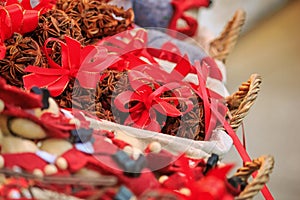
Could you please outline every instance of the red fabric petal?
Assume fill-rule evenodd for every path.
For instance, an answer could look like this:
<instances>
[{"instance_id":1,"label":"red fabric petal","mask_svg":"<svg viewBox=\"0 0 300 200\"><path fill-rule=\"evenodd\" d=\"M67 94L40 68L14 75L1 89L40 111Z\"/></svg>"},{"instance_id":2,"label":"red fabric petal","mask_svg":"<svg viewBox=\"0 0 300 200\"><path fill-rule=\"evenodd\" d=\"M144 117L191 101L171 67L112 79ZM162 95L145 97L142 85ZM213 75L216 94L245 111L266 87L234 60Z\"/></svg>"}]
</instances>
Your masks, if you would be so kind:
<instances>
[{"instance_id":1,"label":"red fabric petal","mask_svg":"<svg viewBox=\"0 0 300 200\"><path fill-rule=\"evenodd\" d=\"M23 108L24 109L38 108L42 107L42 100L40 95L35 95L37 94L30 93L23 91L16 87L8 85L4 79L2 78L0 78L0 99L7 105L5 106L9 105ZM26 101L23 100L26 99Z\"/></svg>"},{"instance_id":2,"label":"red fabric petal","mask_svg":"<svg viewBox=\"0 0 300 200\"><path fill-rule=\"evenodd\" d=\"M48 163L33 153L17 153L13 154L2 154L3 157L5 161L5 167L10 168L17 166L22 168L29 172L33 172L34 169L39 169L43 170L44 168Z\"/></svg>"}]
</instances>

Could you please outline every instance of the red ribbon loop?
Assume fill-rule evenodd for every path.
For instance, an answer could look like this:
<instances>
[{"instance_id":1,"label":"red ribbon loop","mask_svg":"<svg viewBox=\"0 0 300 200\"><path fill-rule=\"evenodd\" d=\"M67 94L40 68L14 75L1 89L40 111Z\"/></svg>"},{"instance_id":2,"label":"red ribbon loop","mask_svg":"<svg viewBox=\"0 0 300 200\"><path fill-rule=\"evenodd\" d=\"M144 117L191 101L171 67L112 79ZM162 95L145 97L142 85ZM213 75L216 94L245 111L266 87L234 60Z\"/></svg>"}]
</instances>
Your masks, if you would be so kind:
<instances>
[{"instance_id":1,"label":"red ribbon loop","mask_svg":"<svg viewBox=\"0 0 300 200\"><path fill-rule=\"evenodd\" d=\"M26 72L30 72L32 73L23 77L24 85L26 89L30 89L31 87L36 86L44 88L48 88L52 96L57 96L61 94L64 90L69 82L71 78L77 78L82 87L89 88L95 88L100 76L100 72L109 66L115 60L115 56L109 56L105 48L92 46L81 47L80 43L78 41L67 36L65 36L66 43L65 43L58 39L54 38L49 38L45 41L44 48L48 62L50 68L41 68L34 66L28 66L25 70ZM47 44L54 41L57 42L61 45L61 66L54 62L50 57L48 53L52 50L47 48Z\"/></svg>"},{"instance_id":2,"label":"red ribbon loop","mask_svg":"<svg viewBox=\"0 0 300 200\"><path fill-rule=\"evenodd\" d=\"M48 0L41 1L37 6L33 8L30 3L30 0L24 0L20 3L16 0L9 0L5 2L5 6L0 6L0 59L4 58L6 54L6 48L4 43L6 39L10 38L13 34L15 32L22 34L30 32L36 29L38 22L40 14L45 12L49 9L55 5Z\"/></svg>"},{"instance_id":3,"label":"red ribbon loop","mask_svg":"<svg viewBox=\"0 0 300 200\"><path fill-rule=\"evenodd\" d=\"M184 0L186 1L178 0L172 0L171 4L173 5L174 9L174 14L170 22L169 27L170 29L179 31L180 32L188 36L193 36L196 32L198 25L197 20L184 14L184 12L190 9L194 8L207 7L211 4L209 0ZM182 28L178 28L177 25L177 20L182 19L186 21L187 27Z\"/></svg>"},{"instance_id":4,"label":"red ribbon loop","mask_svg":"<svg viewBox=\"0 0 300 200\"><path fill-rule=\"evenodd\" d=\"M112 69L116 69L120 71L129 70L131 74L130 79L130 85L135 92L127 92L118 96L116 100L117 108L124 112L129 112L131 120L126 120L126 122L133 124L141 122L144 125L150 122L149 116L154 115L155 111L169 114L166 116L179 116L179 113L174 110L169 106L171 101L177 106L181 96L185 99L193 95L192 90L203 100L204 107L205 121L206 141L210 138L212 131L217 125L217 118L211 114L211 106L220 107L218 106L224 102L220 101L215 105L215 101L212 103L211 99L222 99L221 96L207 88L206 84L208 77L220 80L223 77L214 60L208 57L192 66L187 56L182 56L178 47L171 42L164 43L161 49L147 48L147 35L145 30L141 29L133 33L133 31L127 31L113 38L107 38L99 44L109 44L108 49L120 56L121 60L110 67ZM188 87L183 87L179 90L174 90L174 96L166 98L160 97L163 91L164 86L173 82L184 83ZM167 66L159 65L157 59L166 60L173 63L178 63L171 69ZM186 78L189 75L195 75L198 79L198 84ZM219 109L223 116L225 116L223 109ZM129 109L128 104L132 103L133 106ZM147 62L141 58L147 58ZM144 108L145 112L140 111Z\"/></svg>"},{"instance_id":5,"label":"red ribbon loop","mask_svg":"<svg viewBox=\"0 0 300 200\"><path fill-rule=\"evenodd\" d=\"M156 131L160 131L161 127L156 121L156 111L157 111L165 116L169 116L174 117L180 116L189 111L193 108L193 103L187 98L190 96L180 96L179 98L174 95L174 97L161 97L162 94L167 91L177 90L180 93L181 88L184 88L184 84L180 82L170 82L165 84L161 86L152 79L150 74L145 75L145 74L139 71L132 70L128 72L129 81L131 86L134 91L126 91L121 93L116 97L114 101L115 105L120 111L130 113L128 117L125 122L128 125L132 123L138 127L143 127L147 126L150 130ZM186 103L187 107L185 111L180 111L175 105L170 103L175 100L181 100ZM147 83L153 84L155 88L150 87ZM133 106L129 107L131 103ZM191 95L191 92L188 94Z\"/></svg>"}]
</instances>

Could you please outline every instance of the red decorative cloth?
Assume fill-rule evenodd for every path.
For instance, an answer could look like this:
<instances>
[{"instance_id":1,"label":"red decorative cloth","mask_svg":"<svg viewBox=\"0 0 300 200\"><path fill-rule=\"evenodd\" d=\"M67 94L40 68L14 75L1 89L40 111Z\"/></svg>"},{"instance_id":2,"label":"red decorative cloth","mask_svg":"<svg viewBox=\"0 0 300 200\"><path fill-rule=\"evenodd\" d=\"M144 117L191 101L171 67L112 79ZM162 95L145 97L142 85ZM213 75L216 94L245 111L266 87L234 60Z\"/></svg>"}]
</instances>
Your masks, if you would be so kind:
<instances>
[{"instance_id":1,"label":"red decorative cloth","mask_svg":"<svg viewBox=\"0 0 300 200\"><path fill-rule=\"evenodd\" d=\"M11 117L25 118L30 120L43 127L49 137L62 138L68 138L70 135L70 131L76 128L74 124L70 124L70 119L66 117L61 112L58 116L51 114L53 113L46 112L41 115L40 118L32 114L32 109L42 109L42 97L36 94L27 92L16 87L6 84L4 79L0 78L0 99L4 102L5 106L1 114Z\"/></svg>"}]
</instances>

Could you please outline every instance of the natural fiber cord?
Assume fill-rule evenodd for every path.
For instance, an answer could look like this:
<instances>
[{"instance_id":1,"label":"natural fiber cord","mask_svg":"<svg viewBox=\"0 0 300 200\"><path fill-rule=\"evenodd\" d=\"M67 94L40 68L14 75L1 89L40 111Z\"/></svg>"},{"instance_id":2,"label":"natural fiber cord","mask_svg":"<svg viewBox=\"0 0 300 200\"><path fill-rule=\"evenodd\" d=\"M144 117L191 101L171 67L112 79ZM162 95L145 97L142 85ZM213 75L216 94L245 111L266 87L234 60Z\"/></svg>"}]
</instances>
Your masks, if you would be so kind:
<instances>
[{"instance_id":1,"label":"natural fiber cord","mask_svg":"<svg viewBox=\"0 0 300 200\"><path fill-rule=\"evenodd\" d=\"M222 61L224 64L228 55L232 50L236 44L238 38L240 34L241 29L245 22L246 15L245 11L241 10L237 10L234 15L232 19L228 22L220 36L212 41L210 44L209 54L214 58L221 61Z\"/></svg>"},{"instance_id":2,"label":"natural fiber cord","mask_svg":"<svg viewBox=\"0 0 300 200\"><path fill-rule=\"evenodd\" d=\"M264 186L269 180L269 176L272 172L274 165L274 159L273 157L268 155L269 156L262 156L250 162L245 163L245 166L237 170L236 174L234 175L243 179L243 180L247 180L255 171L259 171L258 172L256 176L246 187L235 200L248 200L253 198Z\"/></svg>"},{"instance_id":3,"label":"natural fiber cord","mask_svg":"<svg viewBox=\"0 0 300 200\"><path fill-rule=\"evenodd\" d=\"M238 91L227 97L226 98L226 102L229 109L229 114L230 124L234 131L236 131L241 124L244 118L248 113L253 104L257 97L258 93L260 90L261 80L261 76L257 74L252 74L247 82L243 82Z\"/></svg>"}]
</instances>

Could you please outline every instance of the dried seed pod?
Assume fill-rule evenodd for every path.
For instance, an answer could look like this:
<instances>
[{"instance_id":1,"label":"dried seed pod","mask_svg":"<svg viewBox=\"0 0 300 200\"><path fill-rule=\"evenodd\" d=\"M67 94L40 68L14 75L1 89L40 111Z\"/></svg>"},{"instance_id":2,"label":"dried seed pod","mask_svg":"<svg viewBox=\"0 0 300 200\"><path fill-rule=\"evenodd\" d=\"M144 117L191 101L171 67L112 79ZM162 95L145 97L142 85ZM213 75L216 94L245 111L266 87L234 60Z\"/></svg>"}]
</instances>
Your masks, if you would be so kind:
<instances>
[{"instance_id":1,"label":"dried seed pod","mask_svg":"<svg viewBox=\"0 0 300 200\"><path fill-rule=\"evenodd\" d=\"M118 110L114 104L114 100L117 95L127 90L133 90L130 85L128 76L126 71L121 72L114 70L108 69L103 71L101 80L97 85L95 89L86 89L81 87L77 81L72 80L71 86L66 89L63 94L56 98L59 105L63 107L83 109L95 115L99 118L118 123L122 125L130 113L124 113ZM194 93L194 94L188 98L193 102L193 109L179 117L174 117L166 116L158 112L156 114L157 120L161 126L161 132L165 134L197 140L204 140L205 134L204 108L202 99ZM177 107L179 110L184 111L186 106L185 102L179 99L179 104ZM162 97L172 97L174 94L170 90L162 94ZM154 89L153 83L146 83L151 87Z\"/></svg>"},{"instance_id":2,"label":"dried seed pod","mask_svg":"<svg viewBox=\"0 0 300 200\"><path fill-rule=\"evenodd\" d=\"M125 10L113 5L109 5L105 3L107 1L83 0L58 0L56 5L58 10L60 9L66 12L68 16L69 16L77 22L82 30L82 34L86 39L86 44L92 43L106 36L110 36L126 30L132 25L134 18L134 14L132 9Z\"/></svg>"},{"instance_id":3,"label":"dried seed pod","mask_svg":"<svg viewBox=\"0 0 300 200\"><path fill-rule=\"evenodd\" d=\"M69 36L77 40L82 43L83 41L83 37L81 33L81 30L77 23L69 17L65 12L61 10L54 9L45 13L39 17L39 21L38 26L34 31L29 34L35 40L36 40L41 47L44 46L44 42L50 37L57 38L63 41L65 35ZM50 56L56 63L61 64L61 57L60 44L56 42L49 42L47 47L51 48Z\"/></svg>"},{"instance_id":4,"label":"dried seed pod","mask_svg":"<svg viewBox=\"0 0 300 200\"><path fill-rule=\"evenodd\" d=\"M64 40L64 36L67 35L81 42L83 38L81 34L81 31L78 25L75 21L68 17L68 16L65 12L61 10L54 9L45 13L39 17L39 21L38 26L31 34L32 38L36 40L40 46L44 45L45 40L51 37L57 38L61 40Z\"/></svg>"},{"instance_id":5,"label":"dried seed pod","mask_svg":"<svg viewBox=\"0 0 300 200\"><path fill-rule=\"evenodd\" d=\"M5 44L7 48L6 51L6 55L4 59L0 61L0 71L1 77L4 77L6 79L7 83L19 87L23 87L23 83L22 78L25 74L24 70L27 66L31 65L43 67L47 65L43 57L38 43L29 37L23 37L21 34L15 33L11 38L6 40Z\"/></svg>"},{"instance_id":6,"label":"dried seed pod","mask_svg":"<svg viewBox=\"0 0 300 200\"><path fill-rule=\"evenodd\" d=\"M106 75L104 77L99 83L97 87L95 96L96 108L96 113L99 118L123 124L125 120L128 116L128 113L123 113L118 110L114 105L114 98L119 94L127 90L132 90L129 81L128 76L126 71L122 72L117 71L113 70L106 70L102 73ZM164 116L158 112L156 114L157 120L161 126L161 132L165 134L197 140L204 140L205 133L204 109L202 100L198 95L194 94L188 98L193 102L194 108L181 116L177 117ZM185 102L179 100L179 104L177 107L179 110L184 111L186 106ZM168 91L164 93L163 92L162 97L171 97L174 95L172 91ZM154 87L151 83L147 83L151 87L154 89Z\"/></svg>"}]
</instances>

